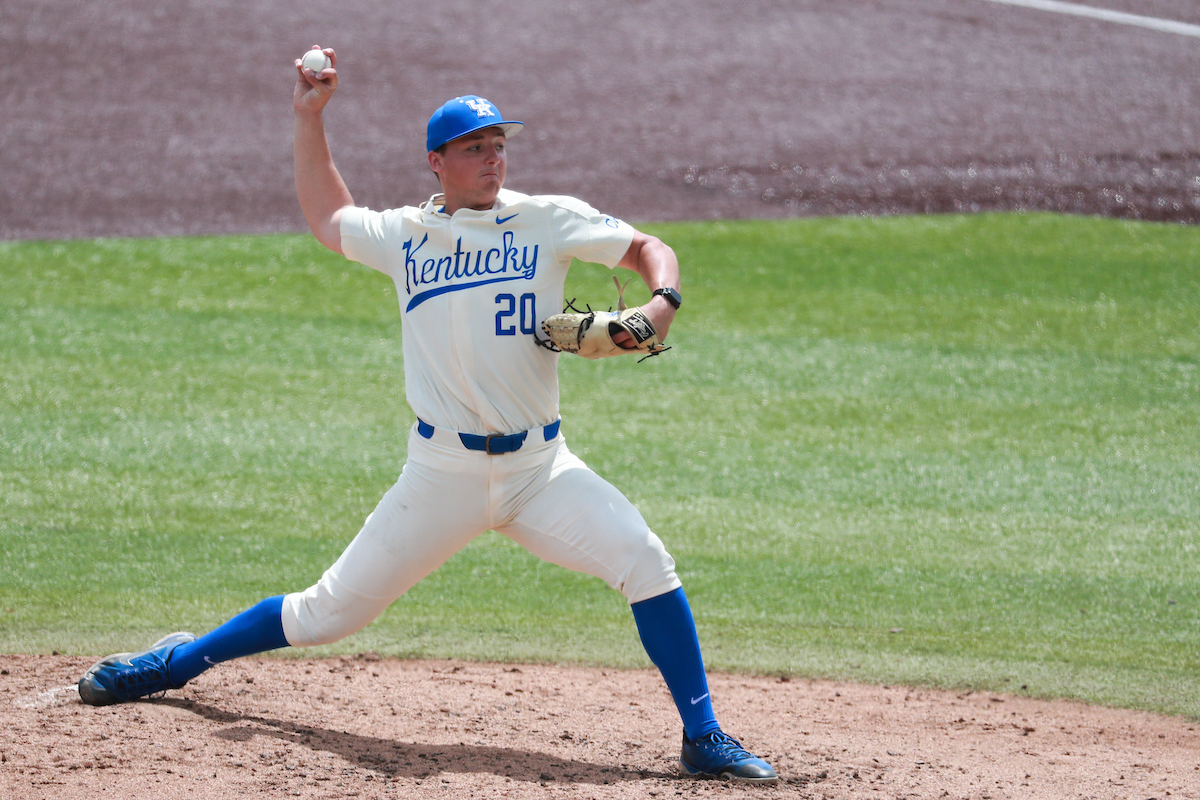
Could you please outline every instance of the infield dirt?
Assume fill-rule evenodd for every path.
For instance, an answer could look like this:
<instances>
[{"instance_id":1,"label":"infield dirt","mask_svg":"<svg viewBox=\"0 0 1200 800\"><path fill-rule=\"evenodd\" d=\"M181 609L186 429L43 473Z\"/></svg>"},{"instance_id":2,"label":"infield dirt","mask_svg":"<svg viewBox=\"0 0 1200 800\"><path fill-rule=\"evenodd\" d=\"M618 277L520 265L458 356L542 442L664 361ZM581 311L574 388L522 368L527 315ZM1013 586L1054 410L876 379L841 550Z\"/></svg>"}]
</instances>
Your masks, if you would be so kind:
<instances>
[{"instance_id":1,"label":"infield dirt","mask_svg":"<svg viewBox=\"0 0 1200 800\"><path fill-rule=\"evenodd\" d=\"M753 796L861 800L916 798L1060 800L1200 797L1200 738L1195 724L1182 719L989 693L963 693L720 674L710 676L715 705L728 728L775 765L783 778L774 786L747 786L679 777L678 718L659 676L651 671L386 659L364 654L336 659L249 659L222 665L162 699L101 708L82 705L72 685L91 660L48 656L0 656L0 714L5 730L0 770L0 793L12 800L92 800L96 798L399 798L644 798Z\"/></svg>"}]
</instances>

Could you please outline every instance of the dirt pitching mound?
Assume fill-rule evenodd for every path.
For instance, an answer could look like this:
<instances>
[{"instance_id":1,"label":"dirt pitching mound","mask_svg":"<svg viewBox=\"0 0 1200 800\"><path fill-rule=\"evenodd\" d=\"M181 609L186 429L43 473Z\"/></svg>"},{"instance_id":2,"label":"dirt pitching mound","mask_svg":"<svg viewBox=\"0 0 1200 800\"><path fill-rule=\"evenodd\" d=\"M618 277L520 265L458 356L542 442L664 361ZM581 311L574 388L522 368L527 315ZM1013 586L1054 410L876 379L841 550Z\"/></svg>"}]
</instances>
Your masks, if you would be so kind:
<instances>
[{"instance_id":1,"label":"dirt pitching mound","mask_svg":"<svg viewBox=\"0 0 1200 800\"><path fill-rule=\"evenodd\" d=\"M91 659L53 656L0 656L0 721L7 733L0 755L0 795L10 799L298 797L303 798L657 798L756 795L793 798L1114 798L1200 798L1200 739L1195 724L1178 718L986 693L961 694L914 689L714 674L709 678L723 724L779 769L781 782L768 788L684 779L678 772L679 724L669 697L656 672L590 668L395 660L366 654L336 659L248 659L225 664L164 698L97 709L81 704L73 685Z\"/></svg>"}]
</instances>

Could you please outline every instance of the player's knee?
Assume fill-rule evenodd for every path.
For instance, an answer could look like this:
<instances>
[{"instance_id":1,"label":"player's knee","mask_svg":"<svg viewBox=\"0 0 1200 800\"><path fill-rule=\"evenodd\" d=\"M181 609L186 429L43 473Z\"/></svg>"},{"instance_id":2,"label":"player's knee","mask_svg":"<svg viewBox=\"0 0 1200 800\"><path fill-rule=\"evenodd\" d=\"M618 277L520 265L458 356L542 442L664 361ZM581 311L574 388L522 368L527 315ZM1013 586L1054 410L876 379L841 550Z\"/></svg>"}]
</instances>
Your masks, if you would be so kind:
<instances>
[{"instance_id":1,"label":"player's knee","mask_svg":"<svg viewBox=\"0 0 1200 800\"><path fill-rule=\"evenodd\" d=\"M647 540L639 547L631 552L632 557L626 570L622 572L616 587L631 604L655 597L678 588L682 585L675 572L675 563L659 538L650 531Z\"/></svg>"},{"instance_id":2,"label":"player's knee","mask_svg":"<svg viewBox=\"0 0 1200 800\"><path fill-rule=\"evenodd\" d=\"M290 594L285 597L282 612L282 618L285 636L292 647L305 647L333 643L362 629L374 619L382 610L373 604L363 602L361 598L340 597L323 581L303 592Z\"/></svg>"}]
</instances>

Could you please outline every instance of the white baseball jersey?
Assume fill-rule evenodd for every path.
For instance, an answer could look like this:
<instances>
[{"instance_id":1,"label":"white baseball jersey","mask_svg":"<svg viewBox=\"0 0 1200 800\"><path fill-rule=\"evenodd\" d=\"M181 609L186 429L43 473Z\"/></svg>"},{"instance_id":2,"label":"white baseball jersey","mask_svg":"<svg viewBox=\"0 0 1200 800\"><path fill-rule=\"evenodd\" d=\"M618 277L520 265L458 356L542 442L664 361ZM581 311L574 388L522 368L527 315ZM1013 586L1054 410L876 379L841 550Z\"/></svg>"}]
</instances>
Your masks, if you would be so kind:
<instances>
[{"instance_id":1,"label":"white baseball jersey","mask_svg":"<svg viewBox=\"0 0 1200 800\"><path fill-rule=\"evenodd\" d=\"M393 277L402 314L403 352L407 399L417 417L437 427L481 435L521 432L554 422L560 413L556 354L536 344L542 320L562 310L566 274L573 258L614 267L628 250L635 229L572 197L532 196L502 189L493 208L486 211L462 209L451 216L443 212L440 194L420 206L377 212L362 208L346 209L341 218L342 249L347 257Z\"/></svg>"},{"instance_id":2,"label":"white baseball jersey","mask_svg":"<svg viewBox=\"0 0 1200 800\"><path fill-rule=\"evenodd\" d=\"M281 621L289 645L331 643L362 628L423 577L489 527L547 561L601 578L635 604L680 588L673 559L631 502L570 452L557 426L543 427L558 420L557 354L536 344L542 319L562 309L565 276L573 258L615 266L627 251L635 230L571 197L531 197L503 190L493 210L443 213L441 195L420 206L381 212L347 208L341 219L342 248L347 257L392 276L400 298L407 398L419 419L433 427L410 430L405 468L337 561L307 590L285 596ZM517 451L495 456L467 448L455 432L481 435L518 433L539 428Z\"/></svg>"}]
</instances>

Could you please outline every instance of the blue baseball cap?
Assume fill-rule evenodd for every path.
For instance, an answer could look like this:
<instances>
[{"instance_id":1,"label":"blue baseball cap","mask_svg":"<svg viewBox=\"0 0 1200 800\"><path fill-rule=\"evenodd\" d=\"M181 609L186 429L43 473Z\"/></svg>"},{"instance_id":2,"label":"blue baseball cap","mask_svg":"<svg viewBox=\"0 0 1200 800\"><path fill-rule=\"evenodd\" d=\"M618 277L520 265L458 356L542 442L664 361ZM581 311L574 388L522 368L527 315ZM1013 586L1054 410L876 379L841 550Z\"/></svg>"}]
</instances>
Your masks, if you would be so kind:
<instances>
[{"instance_id":1,"label":"blue baseball cap","mask_svg":"<svg viewBox=\"0 0 1200 800\"><path fill-rule=\"evenodd\" d=\"M513 136L522 129L524 123L519 121L504 120L497 107L486 99L472 95L456 97L442 105L431 117L427 126L427 151L433 151L452 140L484 128L496 126L502 128L506 136Z\"/></svg>"}]
</instances>

